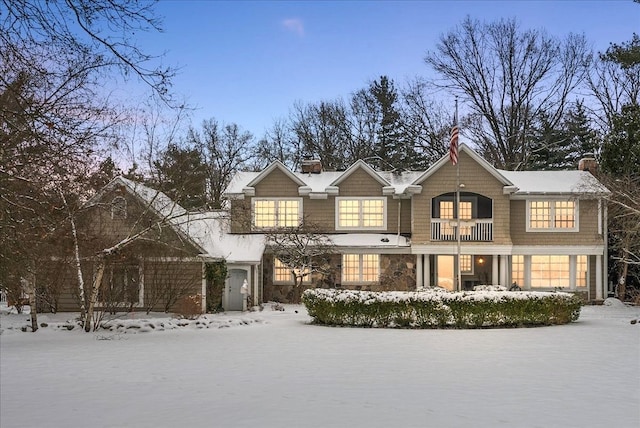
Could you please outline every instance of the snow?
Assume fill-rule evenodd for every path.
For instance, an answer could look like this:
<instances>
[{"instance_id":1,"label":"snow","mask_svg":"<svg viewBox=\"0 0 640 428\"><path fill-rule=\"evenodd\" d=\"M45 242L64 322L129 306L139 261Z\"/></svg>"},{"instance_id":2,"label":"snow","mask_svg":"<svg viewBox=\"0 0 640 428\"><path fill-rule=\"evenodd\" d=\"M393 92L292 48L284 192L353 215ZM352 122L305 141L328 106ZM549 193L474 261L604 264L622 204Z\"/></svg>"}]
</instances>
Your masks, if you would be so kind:
<instances>
[{"instance_id":1,"label":"snow","mask_svg":"<svg viewBox=\"0 0 640 428\"><path fill-rule=\"evenodd\" d=\"M576 170L562 171L514 171L498 170L500 174L509 180L519 189L516 194L599 194L610 192L592 174L587 171Z\"/></svg>"},{"instance_id":2,"label":"snow","mask_svg":"<svg viewBox=\"0 0 640 428\"><path fill-rule=\"evenodd\" d=\"M50 324L34 334L21 332L19 327L27 324L28 315L0 314L0 427L45 427L275 427L637 427L640 421L638 363L640 359L640 324L629 323L640 318L640 309L610 302L607 306L585 306L578 321L564 326L518 329L465 330L409 330L334 328L311 325L303 306L284 305L284 311L275 311L267 304L264 311L206 315L208 328L189 323L179 328L161 331L131 328L120 332L85 333L58 328L74 314L39 315L39 321ZM163 315L126 314L128 324L176 322Z\"/></svg>"}]
</instances>

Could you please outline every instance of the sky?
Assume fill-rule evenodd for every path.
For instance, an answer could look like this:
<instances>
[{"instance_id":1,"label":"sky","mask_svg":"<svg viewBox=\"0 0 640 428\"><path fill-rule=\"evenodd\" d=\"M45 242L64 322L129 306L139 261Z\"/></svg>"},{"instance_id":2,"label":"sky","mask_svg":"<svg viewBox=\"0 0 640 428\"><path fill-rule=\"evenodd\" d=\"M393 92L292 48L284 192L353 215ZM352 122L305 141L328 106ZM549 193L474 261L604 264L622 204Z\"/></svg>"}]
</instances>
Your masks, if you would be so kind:
<instances>
[{"instance_id":1,"label":"sky","mask_svg":"<svg viewBox=\"0 0 640 428\"><path fill-rule=\"evenodd\" d=\"M180 68L174 82L173 91L195 109L190 117L194 126L199 127L204 119L215 118L224 123L236 123L259 139L275 120L287 117L295 102L307 103L344 98L382 75L387 75L399 85L416 76L433 77L424 60L425 52L435 49L439 36L455 28L466 16L488 22L504 18L516 18L524 28L544 29L553 36L563 37L571 32L584 33L596 51L605 51L610 42L629 41L633 32L640 32L640 5L629 0L589 1L335 1L194 1L161 0L155 11L163 20L163 33L142 33L136 42L149 53L164 54L163 64Z\"/></svg>"}]
</instances>

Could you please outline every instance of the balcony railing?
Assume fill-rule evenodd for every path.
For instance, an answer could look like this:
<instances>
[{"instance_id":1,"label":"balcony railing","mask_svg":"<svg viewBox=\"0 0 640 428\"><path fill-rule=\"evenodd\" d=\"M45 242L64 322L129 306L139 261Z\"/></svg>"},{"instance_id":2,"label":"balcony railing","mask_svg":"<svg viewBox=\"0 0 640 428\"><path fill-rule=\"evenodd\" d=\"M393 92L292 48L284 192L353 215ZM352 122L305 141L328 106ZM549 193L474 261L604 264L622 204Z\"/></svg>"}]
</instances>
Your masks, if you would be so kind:
<instances>
[{"instance_id":1,"label":"balcony railing","mask_svg":"<svg viewBox=\"0 0 640 428\"><path fill-rule=\"evenodd\" d=\"M460 226L461 232L460 237L461 241L493 241L493 219L474 219L472 220L460 220ZM431 219L431 241L457 241L457 220L453 219Z\"/></svg>"}]
</instances>

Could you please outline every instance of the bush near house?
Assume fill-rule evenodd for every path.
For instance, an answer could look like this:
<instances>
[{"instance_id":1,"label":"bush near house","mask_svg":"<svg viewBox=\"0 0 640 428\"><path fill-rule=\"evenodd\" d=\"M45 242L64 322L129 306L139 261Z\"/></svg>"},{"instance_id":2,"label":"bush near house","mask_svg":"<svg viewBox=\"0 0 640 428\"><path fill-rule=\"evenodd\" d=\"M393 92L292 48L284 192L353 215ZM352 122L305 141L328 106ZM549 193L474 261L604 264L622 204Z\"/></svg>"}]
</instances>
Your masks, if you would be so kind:
<instances>
[{"instance_id":1,"label":"bush near house","mask_svg":"<svg viewBox=\"0 0 640 428\"><path fill-rule=\"evenodd\" d=\"M404 328L473 328L522 327L565 324L577 320L580 314L581 300L572 294L559 292L482 291L449 292L438 289L431 289L413 292L376 292L329 289L309 289L302 295L302 300L315 323L341 326Z\"/></svg>"}]
</instances>

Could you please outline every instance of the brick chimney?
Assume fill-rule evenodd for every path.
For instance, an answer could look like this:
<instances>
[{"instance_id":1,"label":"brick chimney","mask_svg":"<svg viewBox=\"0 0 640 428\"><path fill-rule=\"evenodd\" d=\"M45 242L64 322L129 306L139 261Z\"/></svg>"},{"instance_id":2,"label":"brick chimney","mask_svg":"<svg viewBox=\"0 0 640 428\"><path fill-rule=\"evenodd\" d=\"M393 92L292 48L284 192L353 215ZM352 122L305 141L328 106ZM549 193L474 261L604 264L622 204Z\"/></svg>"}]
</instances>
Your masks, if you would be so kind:
<instances>
[{"instance_id":1,"label":"brick chimney","mask_svg":"<svg viewBox=\"0 0 640 428\"><path fill-rule=\"evenodd\" d=\"M593 154L591 153L586 153L583 158L579 160L578 169L584 171L589 171L592 175L596 175L598 170L598 163Z\"/></svg>"},{"instance_id":2,"label":"brick chimney","mask_svg":"<svg viewBox=\"0 0 640 428\"><path fill-rule=\"evenodd\" d=\"M307 159L303 159L301 165L301 173L317 174L321 173L323 169L322 166L321 160L317 159Z\"/></svg>"}]
</instances>

